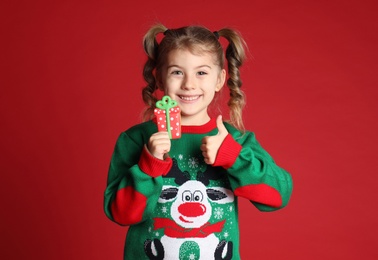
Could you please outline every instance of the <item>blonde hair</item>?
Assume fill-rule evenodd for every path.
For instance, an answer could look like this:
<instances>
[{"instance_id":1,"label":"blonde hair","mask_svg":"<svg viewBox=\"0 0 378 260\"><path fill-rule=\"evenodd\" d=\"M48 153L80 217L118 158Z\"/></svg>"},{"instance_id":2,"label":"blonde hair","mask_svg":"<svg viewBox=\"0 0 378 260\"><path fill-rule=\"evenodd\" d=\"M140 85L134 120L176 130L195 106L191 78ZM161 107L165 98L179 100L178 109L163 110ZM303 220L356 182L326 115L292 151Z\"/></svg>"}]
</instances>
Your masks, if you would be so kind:
<instances>
[{"instance_id":1,"label":"blonde hair","mask_svg":"<svg viewBox=\"0 0 378 260\"><path fill-rule=\"evenodd\" d=\"M147 107L144 113L144 120L151 119L157 98L154 92L159 88L157 84L161 76L161 71L163 66L167 61L167 57L170 51L180 49L190 50L193 53L199 53L206 52L215 56L215 62L223 70L226 57L228 68L228 74L227 85L230 91L230 97L228 104L230 111L230 123L237 128L244 131L244 126L242 118L242 111L245 105L245 97L241 87L242 83L240 76L239 68L243 63L245 59L245 51L246 45L240 34L235 30L228 28L224 28L216 32L212 32L206 28L201 26L189 26L176 29L167 29L163 24L156 24L150 28L143 38L143 46L148 58L144 66L143 76L147 84L142 91L143 100ZM218 37L223 37L229 42L225 52L219 40ZM157 35L161 33L165 34L163 38L158 44Z\"/></svg>"}]
</instances>

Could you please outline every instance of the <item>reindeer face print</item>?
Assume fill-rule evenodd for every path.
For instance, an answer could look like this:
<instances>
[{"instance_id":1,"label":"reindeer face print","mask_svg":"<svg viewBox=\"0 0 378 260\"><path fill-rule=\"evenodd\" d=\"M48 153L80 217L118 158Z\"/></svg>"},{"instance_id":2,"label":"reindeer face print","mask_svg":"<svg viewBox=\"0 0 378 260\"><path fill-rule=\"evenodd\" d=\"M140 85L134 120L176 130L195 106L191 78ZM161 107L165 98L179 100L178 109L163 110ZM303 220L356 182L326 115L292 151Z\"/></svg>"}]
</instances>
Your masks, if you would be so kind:
<instances>
[{"instance_id":1,"label":"reindeer face print","mask_svg":"<svg viewBox=\"0 0 378 260\"><path fill-rule=\"evenodd\" d=\"M171 208L171 216L176 223L185 228L197 228L202 226L208 222L212 213L212 207L209 201L212 201L221 204L233 202L234 196L230 190L220 187L207 188L202 182L194 180L189 180L178 188L173 186L164 186L163 190L158 202L163 203L173 201Z\"/></svg>"},{"instance_id":2,"label":"reindeer face print","mask_svg":"<svg viewBox=\"0 0 378 260\"><path fill-rule=\"evenodd\" d=\"M178 166L176 161L174 158L172 169L164 178L173 178L178 186L164 186L158 202L163 203L172 202L170 210L170 214L173 220L179 225L185 228L198 228L205 224L210 220L212 213L212 206L210 201L220 204L229 203L234 201L234 195L232 191L222 187L206 187L210 184L210 180L216 180L223 177L219 171L214 171L213 167L207 167L204 172L198 172L196 180L191 180L190 175L187 171L181 171Z\"/></svg>"},{"instance_id":3,"label":"reindeer face print","mask_svg":"<svg viewBox=\"0 0 378 260\"><path fill-rule=\"evenodd\" d=\"M175 222L181 226L189 228L201 226L205 224L209 220L211 216L211 206L207 198L206 187L201 183L197 181L187 181L178 189L176 199L173 203L171 207L171 214Z\"/></svg>"}]
</instances>

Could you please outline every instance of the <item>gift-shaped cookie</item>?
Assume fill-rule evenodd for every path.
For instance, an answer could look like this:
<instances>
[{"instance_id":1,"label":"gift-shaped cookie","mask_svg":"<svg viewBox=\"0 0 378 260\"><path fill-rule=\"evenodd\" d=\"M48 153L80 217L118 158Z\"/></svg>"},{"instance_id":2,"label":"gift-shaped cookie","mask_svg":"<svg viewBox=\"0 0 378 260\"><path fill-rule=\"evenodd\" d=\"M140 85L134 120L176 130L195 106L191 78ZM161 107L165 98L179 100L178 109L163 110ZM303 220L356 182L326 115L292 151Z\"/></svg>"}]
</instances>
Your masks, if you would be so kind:
<instances>
[{"instance_id":1,"label":"gift-shaped cookie","mask_svg":"<svg viewBox=\"0 0 378 260\"><path fill-rule=\"evenodd\" d=\"M181 118L180 109L177 105L177 102L173 100L168 96L164 96L160 101L156 102L156 107L154 111L156 118L158 129L158 131L168 131L169 137L171 139L176 139L181 137Z\"/></svg>"}]
</instances>

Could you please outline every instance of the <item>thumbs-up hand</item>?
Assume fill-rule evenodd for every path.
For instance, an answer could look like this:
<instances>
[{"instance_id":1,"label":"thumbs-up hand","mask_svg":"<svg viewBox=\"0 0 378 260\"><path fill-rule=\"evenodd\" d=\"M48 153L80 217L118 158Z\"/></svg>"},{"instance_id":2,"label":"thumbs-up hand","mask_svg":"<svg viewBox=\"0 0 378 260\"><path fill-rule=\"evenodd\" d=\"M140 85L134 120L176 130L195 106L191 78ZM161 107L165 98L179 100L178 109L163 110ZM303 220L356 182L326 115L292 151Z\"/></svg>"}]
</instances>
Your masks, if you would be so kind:
<instances>
[{"instance_id":1,"label":"thumbs-up hand","mask_svg":"<svg viewBox=\"0 0 378 260\"><path fill-rule=\"evenodd\" d=\"M202 152L202 154L204 158L205 163L210 164L214 164L218 151L222 143L228 134L228 132L226 128L223 123L221 114L217 118L216 122L218 130L218 134L213 136L207 136L202 139L202 143L200 148Z\"/></svg>"}]
</instances>

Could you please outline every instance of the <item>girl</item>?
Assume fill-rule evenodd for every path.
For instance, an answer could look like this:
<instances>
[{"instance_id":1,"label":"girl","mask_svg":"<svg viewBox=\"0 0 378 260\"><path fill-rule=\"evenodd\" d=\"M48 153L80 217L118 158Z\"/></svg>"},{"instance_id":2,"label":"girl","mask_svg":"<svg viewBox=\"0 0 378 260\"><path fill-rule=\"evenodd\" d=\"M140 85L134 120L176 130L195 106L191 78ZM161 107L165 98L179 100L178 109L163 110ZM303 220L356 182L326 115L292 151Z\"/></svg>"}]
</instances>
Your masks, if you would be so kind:
<instances>
[{"instance_id":1,"label":"girl","mask_svg":"<svg viewBox=\"0 0 378 260\"><path fill-rule=\"evenodd\" d=\"M244 41L238 33L231 29L222 29L217 32L212 32L202 26L192 26L175 29L168 29L160 24L152 27L144 37L144 49L148 56L143 75L148 84L143 90L143 99L147 106L144 116L150 120L133 127L122 133L117 141L110 165L104 204L106 215L118 224L129 226L124 252L124 259L240 259L237 202L238 197L246 198L261 211L273 211L287 206L292 190L292 181L290 175L276 164L267 152L257 142L253 133L245 130L242 121L242 110L244 103L244 96L240 88L239 68L244 60ZM157 90L161 90L171 99L177 102L181 112L182 136L178 139L170 139L167 131L158 132L153 113L155 107ZM227 85L230 91L230 119L229 123L223 122L221 116L210 118L208 107L222 88L226 79L226 73L224 66L226 57L228 65L228 74ZM219 37L224 37L229 43L225 53L219 41ZM161 33L165 34L159 44L157 37Z\"/></svg>"}]
</instances>

